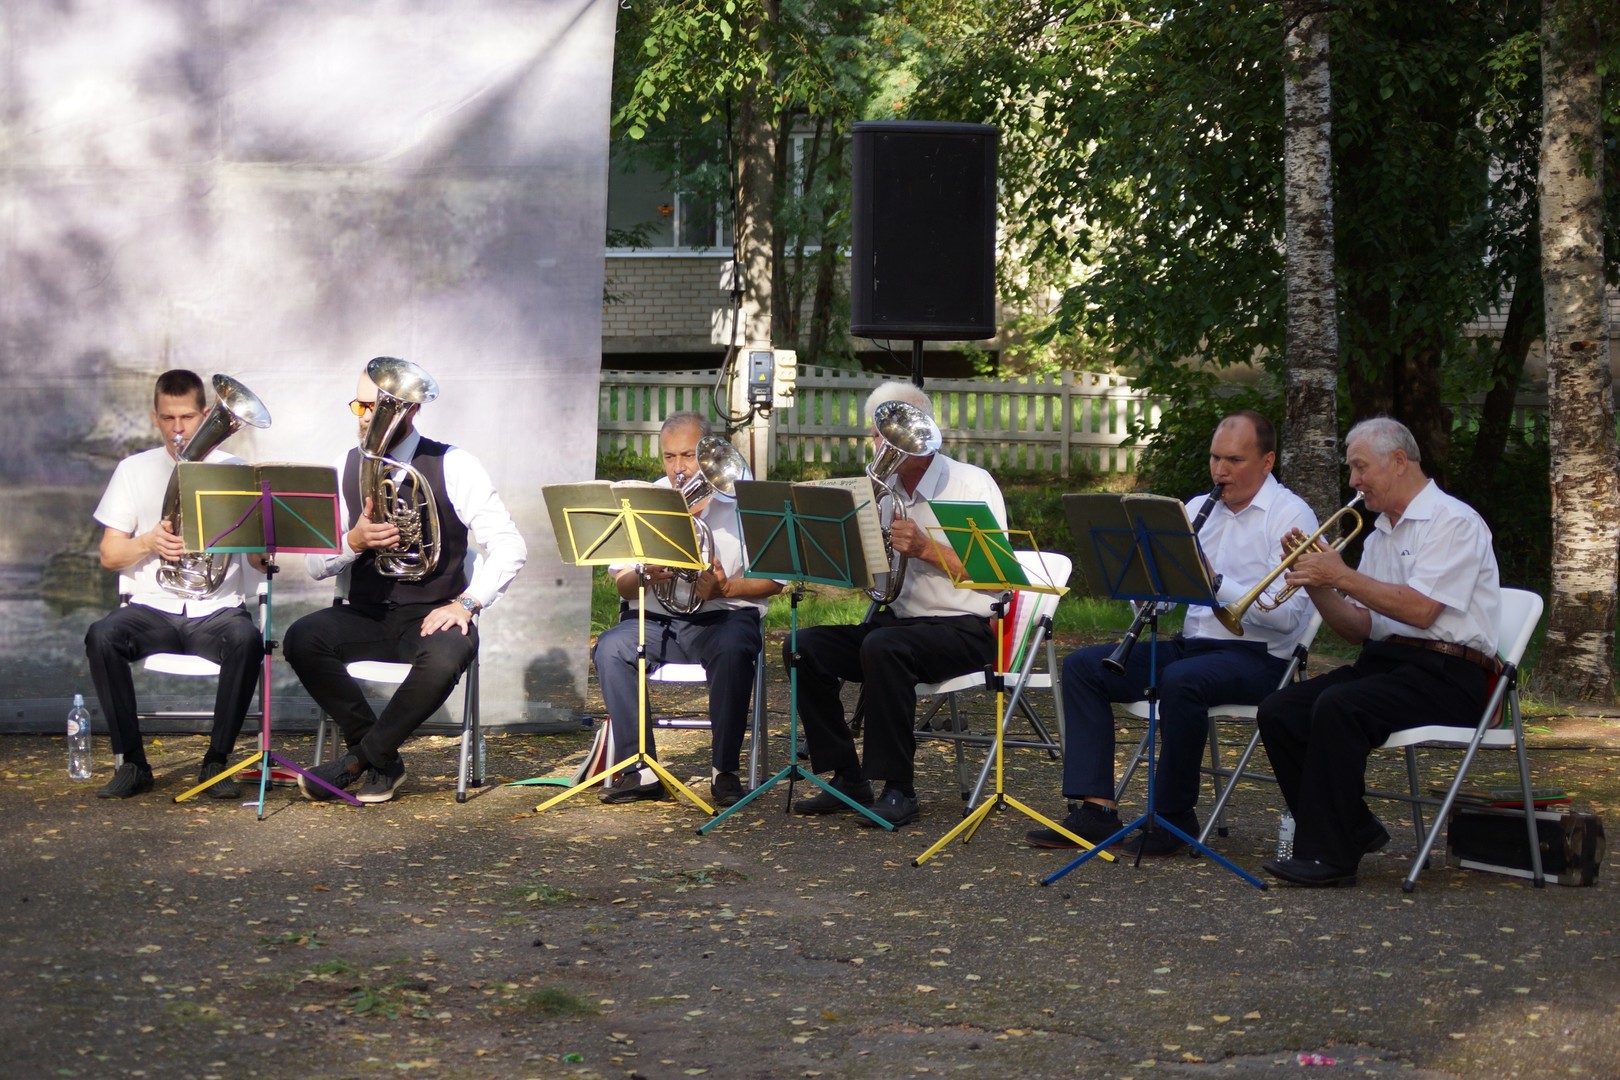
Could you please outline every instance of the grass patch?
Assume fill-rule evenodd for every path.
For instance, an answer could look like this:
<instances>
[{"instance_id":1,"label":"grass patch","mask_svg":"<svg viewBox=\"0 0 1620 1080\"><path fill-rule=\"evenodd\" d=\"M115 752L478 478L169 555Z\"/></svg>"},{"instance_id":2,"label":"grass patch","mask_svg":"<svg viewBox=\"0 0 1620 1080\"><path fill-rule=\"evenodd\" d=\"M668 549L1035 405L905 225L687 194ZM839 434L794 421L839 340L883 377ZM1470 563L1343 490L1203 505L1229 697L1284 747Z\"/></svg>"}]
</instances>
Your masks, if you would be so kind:
<instances>
[{"instance_id":1,"label":"grass patch","mask_svg":"<svg viewBox=\"0 0 1620 1080\"><path fill-rule=\"evenodd\" d=\"M596 1004L571 991L558 987L543 987L527 994L516 1003L521 1010L535 1016L553 1018L560 1017L593 1016L599 1014L600 1010Z\"/></svg>"},{"instance_id":2,"label":"grass patch","mask_svg":"<svg viewBox=\"0 0 1620 1080\"><path fill-rule=\"evenodd\" d=\"M309 974L314 977L321 978L352 974L356 970L353 964L345 960L334 958L317 964L309 969Z\"/></svg>"}]
</instances>

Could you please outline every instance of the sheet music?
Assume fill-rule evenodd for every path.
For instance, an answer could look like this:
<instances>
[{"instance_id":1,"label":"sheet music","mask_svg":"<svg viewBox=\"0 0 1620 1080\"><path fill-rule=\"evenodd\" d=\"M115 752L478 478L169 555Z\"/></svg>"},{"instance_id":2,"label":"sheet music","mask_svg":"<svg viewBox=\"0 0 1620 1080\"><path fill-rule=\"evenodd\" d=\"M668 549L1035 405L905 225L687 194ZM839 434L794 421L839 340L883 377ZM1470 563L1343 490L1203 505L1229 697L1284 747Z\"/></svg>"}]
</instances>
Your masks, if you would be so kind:
<instances>
[{"instance_id":1,"label":"sheet music","mask_svg":"<svg viewBox=\"0 0 1620 1080\"><path fill-rule=\"evenodd\" d=\"M855 504L855 520L869 581L886 576L890 571L889 559L880 522L871 479L863 474L855 477L832 478L799 482L801 485L849 490Z\"/></svg>"}]
</instances>

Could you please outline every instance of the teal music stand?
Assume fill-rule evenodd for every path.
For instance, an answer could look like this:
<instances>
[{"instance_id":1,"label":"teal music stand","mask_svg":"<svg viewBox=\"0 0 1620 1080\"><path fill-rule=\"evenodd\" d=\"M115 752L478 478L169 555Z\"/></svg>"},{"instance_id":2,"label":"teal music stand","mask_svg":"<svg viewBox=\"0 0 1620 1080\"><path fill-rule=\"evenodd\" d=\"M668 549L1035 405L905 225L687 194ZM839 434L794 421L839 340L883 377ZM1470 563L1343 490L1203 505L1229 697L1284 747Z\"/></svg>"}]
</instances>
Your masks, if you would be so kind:
<instances>
[{"instance_id":1,"label":"teal music stand","mask_svg":"<svg viewBox=\"0 0 1620 1080\"><path fill-rule=\"evenodd\" d=\"M798 679L797 610L807 582L855 589L854 568L858 559L868 568L874 555L887 564L886 555L867 551L862 541L853 493L846 488L770 481L737 482L735 492L743 537L745 576L790 581L790 633L787 653L790 690L789 763L759 786L697 830L702 836L782 781L789 783L784 813L791 809L794 782L803 779L830 793L883 829L892 831L895 827L798 763L796 750L798 743L797 692Z\"/></svg>"}]
</instances>

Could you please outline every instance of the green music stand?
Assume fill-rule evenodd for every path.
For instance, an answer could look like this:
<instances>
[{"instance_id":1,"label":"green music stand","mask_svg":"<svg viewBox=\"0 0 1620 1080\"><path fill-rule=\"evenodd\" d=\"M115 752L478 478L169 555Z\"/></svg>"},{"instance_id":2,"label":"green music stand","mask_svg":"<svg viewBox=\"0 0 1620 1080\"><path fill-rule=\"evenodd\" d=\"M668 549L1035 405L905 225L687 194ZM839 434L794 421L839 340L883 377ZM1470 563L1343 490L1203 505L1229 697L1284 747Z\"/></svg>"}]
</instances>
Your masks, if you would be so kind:
<instances>
[{"instance_id":1,"label":"green music stand","mask_svg":"<svg viewBox=\"0 0 1620 1080\"><path fill-rule=\"evenodd\" d=\"M991 812L1007 806L1089 848L1086 841L1007 793L1004 786L1005 671L1011 660L1004 654L1007 643L1003 625L1013 590L1062 594L1068 591L1065 585L1035 578L1019 560L1011 540L1015 536L1027 539L1029 550L1039 551L1029 530L1009 530L1001 527L987 503L938 501L929 504L939 524L927 529L935 545L948 546L962 566L962 573L950 575L956 587L1002 593L992 606L997 650L995 665L986 672L987 687L996 693L995 737L992 746L995 781L993 793L912 863L919 867L959 835L966 845Z\"/></svg>"}]
</instances>

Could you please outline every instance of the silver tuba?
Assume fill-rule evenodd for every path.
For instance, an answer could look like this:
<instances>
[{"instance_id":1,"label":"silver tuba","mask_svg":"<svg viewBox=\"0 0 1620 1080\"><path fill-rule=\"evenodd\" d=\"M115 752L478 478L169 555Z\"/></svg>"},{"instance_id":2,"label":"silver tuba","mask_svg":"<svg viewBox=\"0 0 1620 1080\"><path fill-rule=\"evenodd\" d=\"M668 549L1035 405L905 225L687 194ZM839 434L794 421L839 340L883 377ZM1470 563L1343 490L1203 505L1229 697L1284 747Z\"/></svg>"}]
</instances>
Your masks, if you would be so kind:
<instances>
[{"instance_id":1,"label":"silver tuba","mask_svg":"<svg viewBox=\"0 0 1620 1080\"><path fill-rule=\"evenodd\" d=\"M237 380L222 374L214 374L211 381L216 400L188 441L175 447L178 462L199 462L244 425L262 429L270 426L270 413L260 399ZM206 598L220 587L229 568L231 556L198 552L184 554L177 562L162 561L157 570L157 583L167 591L189 600ZM171 476L161 514L176 534L183 534L183 520L179 489L179 472L177 468Z\"/></svg>"},{"instance_id":2,"label":"silver tuba","mask_svg":"<svg viewBox=\"0 0 1620 1080\"><path fill-rule=\"evenodd\" d=\"M890 568L882 586L874 586L864 591L877 604L890 604L897 598L904 584L907 557L893 548L891 530L893 522L908 518L905 504L889 484L890 479L908 458L935 454L943 444L941 432L933 418L923 410L900 400L881 403L874 411L873 423L877 434L877 452L865 470L872 483Z\"/></svg>"},{"instance_id":3,"label":"silver tuba","mask_svg":"<svg viewBox=\"0 0 1620 1080\"><path fill-rule=\"evenodd\" d=\"M437 566L440 551L441 533L436 502L425 475L409 464L386 456L411 408L437 399L439 386L423 368L409 361L391 357L376 357L367 364L366 375L379 389L374 411L359 448L362 457L359 481L360 498L371 497L370 521L393 524L401 536L397 547L376 551L375 568L382 576L416 582L430 575Z\"/></svg>"},{"instance_id":4,"label":"silver tuba","mask_svg":"<svg viewBox=\"0 0 1620 1080\"><path fill-rule=\"evenodd\" d=\"M696 449L696 473L688 479L677 474L681 494L689 512L699 503L717 493L733 496L736 482L747 474L747 462L741 454L728 440L710 434L699 440ZM677 614L692 614L704 602L698 597L696 583L700 571L676 569L670 579L652 585L652 593L666 609ZM707 566L713 562L713 537L708 525L695 517L693 523L697 535L700 559Z\"/></svg>"}]
</instances>

